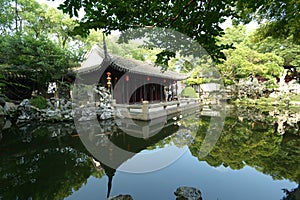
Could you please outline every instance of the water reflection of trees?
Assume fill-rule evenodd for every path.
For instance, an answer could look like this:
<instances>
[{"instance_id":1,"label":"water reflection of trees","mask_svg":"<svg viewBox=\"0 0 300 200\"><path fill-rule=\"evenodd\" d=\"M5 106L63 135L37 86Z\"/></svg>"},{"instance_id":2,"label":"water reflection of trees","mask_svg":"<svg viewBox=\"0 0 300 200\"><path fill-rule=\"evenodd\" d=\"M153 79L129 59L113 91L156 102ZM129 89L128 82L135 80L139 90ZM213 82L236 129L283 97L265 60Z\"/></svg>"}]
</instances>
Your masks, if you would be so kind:
<instances>
[{"instance_id":1,"label":"water reflection of trees","mask_svg":"<svg viewBox=\"0 0 300 200\"><path fill-rule=\"evenodd\" d=\"M30 124L19 126L13 126L9 129L3 130L3 138L0 142L0 160L1 164L0 171L0 199L26 199L30 198L35 199L62 199L70 195L83 186L91 175L99 178L106 174L109 178L107 195L109 196L110 190L112 186L112 179L116 170L100 162L91 155L86 149L79 137L78 133L75 129L74 124L68 124L67 123L50 125ZM91 139L91 145L97 147L99 151L106 151L110 148L102 145L102 149L96 144L102 144L109 140L121 148L129 150L135 154L145 149L160 148L158 141L164 141L165 145L170 139L163 140L178 130L178 126L170 122L167 127L162 127L160 133L148 138L138 138L125 134L111 123L105 125L103 121L100 132L90 132L89 139ZM121 158L121 163L129 158Z\"/></svg>"},{"instance_id":2,"label":"water reflection of trees","mask_svg":"<svg viewBox=\"0 0 300 200\"><path fill-rule=\"evenodd\" d=\"M283 190L286 194L287 195L283 198L281 199L284 200L300 200L300 183L297 188L293 189L290 191L286 190L288 189L283 189Z\"/></svg>"},{"instance_id":3,"label":"water reflection of trees","mask_svg":"<svg viewBox=\"0 0 300 200\"><path fill-rule=\"evenodd\" d=\"M259 109L241 109L232 110L226 119L222 134L213 150L204 158L199 158L199 148L202 143L209 125L210 117L202 117L198 124L198 129L195 140L189 147L192 154L202 161L205 161L212 166L216 167L221 165L235 169L240 169L247 165L252 167L263 173L271 176L275 179L287 179L299 183L300 181L300 159L300 144L299 127L296 126L300 121L294 120L295 127L292 125L285 127L285 134L278 133L277 128L275 125L280 117L285 116L295 116L295 111L289 111L283 110L282 113L276 111L277 115L272 115L274 110L271 111Z\"/></svg>"},{"instance_id":4,"label":"water reflection of trees","mask_svg":"<svg viewBox=\"0 0 300 200\"><path fill-rule=\"evenodd\" d=\"M299 183L300 179L299 159L300 153L299 121L287 122L284 128L285 132L283 135L277 131L276 123L280 117L281 111L275 115L273 111L258 109L236 109L228 113L222 133L216 145L207 157L200 158L199 152L212 118L203 116L185 118L171 122L157 134L150 138L135 138L124 134L120 129L113 128L111 132L117 132L113 136L108 129L103 129L102 137L108 139L125 150L130 146L131 151L137 153L145 148L149 150L163 147L172 143L179 146L189 144L189 148L193 155L202 161L206 161L209 165L217 167L222 165L234 169L240 169L248 165L276 179L287 179ZM106 175L112 178L115 170L108 167L101 163L95 167L95 161L86 150L77 134L73 124L62 124L38 126L32 124L26 126L10 128L2 131L3 137L0 143L0 199L26 199L30 197L34 199L62 199L80 188L90 176L99 177ZM291 191L286 191L287 195L286 199L300 190L296 188ZM99 136L95 133L92 142L97 143ZM295 116L296 111L289 111L287 116ZM286 115L286 111L282 110L283 115ZM109 187L113 187L108 185L108 196L109 194ZM185 140L189 143L181 143Z\"/></svg>"},{"instance_id":5,"label":"water reflection of trees","mask_svg":"<svg viewBox=\"0 0 300 200\"><path fill-rule=\"evenodd\" d=\"M1 164L0 171L0 198L5 199L27 199L31 197L33 199L62 199L71 194L73 190L78 190L87 180L91 175L98 177L104 176L103 172L98 172L93 166L92 162L85 149L81 144L80 138L72 136L74 129L72 125L64 124L51 126L39 126L31 125L20 127L13 127L8 130L3 131L4 136L0 144L0 160Z\"/></svg>"}]
</instances>

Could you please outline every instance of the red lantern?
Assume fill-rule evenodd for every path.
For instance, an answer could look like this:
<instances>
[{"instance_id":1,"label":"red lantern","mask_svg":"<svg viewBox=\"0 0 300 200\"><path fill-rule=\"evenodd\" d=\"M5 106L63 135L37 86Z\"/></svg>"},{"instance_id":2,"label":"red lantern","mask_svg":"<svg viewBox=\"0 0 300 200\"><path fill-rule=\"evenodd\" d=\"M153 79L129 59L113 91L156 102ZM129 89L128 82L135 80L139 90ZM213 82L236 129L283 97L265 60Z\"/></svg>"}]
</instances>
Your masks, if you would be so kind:
<instances>
[{"instance_id":1,"label":"red lantern","mask_svg":"<svg viewBox=\"0 0 300 200\"><path fill-rule=\"evenodd\" d=\"M150 77L148 75L146 79L148 81L150 81Z\"/></svg>"},{"instance_id":2,"label":"red lantern","mask_svg":"<svg viewBox=\"0 0 300 200\"><path fill-rule=\"evenodd\" d=\"M129 75L126 75L125 77L125 81L128 82L129 80Z\"/></svg>"},{"instance_id":3,"label":"red lantern","mask_svg":"<svg viewBox=\"0 0 300 200\"><path fill-rule=\"evenodd\" d=\"M111 85L111 76L110 78L111 73L109 72L105 73L107 74L107 79L106 77L107 81L107 85L109 89Z\"/></svg>"}]
</instances>

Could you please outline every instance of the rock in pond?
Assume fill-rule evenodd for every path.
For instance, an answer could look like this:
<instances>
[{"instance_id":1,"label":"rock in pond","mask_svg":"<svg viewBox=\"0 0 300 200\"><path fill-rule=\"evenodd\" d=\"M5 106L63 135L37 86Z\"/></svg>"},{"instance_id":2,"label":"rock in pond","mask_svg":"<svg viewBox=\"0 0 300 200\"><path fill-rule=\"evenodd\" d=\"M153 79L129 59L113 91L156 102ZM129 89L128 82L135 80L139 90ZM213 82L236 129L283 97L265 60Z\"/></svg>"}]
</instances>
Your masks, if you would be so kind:
<instances>
[{"instance_id":1,"label":"rock in pond","mask_svg":"<svg viewBox=\"0 0 300 200\"><path fill-rule=\"evenodd\" d=\"M133 200L132 196L127 194L125 195L120 195L113 197L108 198L108 200Z\"/></svg>"},{"instance_id":2,"label":"rock in pond","mask_svg":"<svg viewBox=\"0 0 300 200\"><path fill-rule=\"evenodd\" d=\"M200 192L200 190L196 188L183 186L184 187L181 187L177 188L175 192L173 193L177 196L176 200L202 200L201 190Z\"/></svg>"}]
</instances>

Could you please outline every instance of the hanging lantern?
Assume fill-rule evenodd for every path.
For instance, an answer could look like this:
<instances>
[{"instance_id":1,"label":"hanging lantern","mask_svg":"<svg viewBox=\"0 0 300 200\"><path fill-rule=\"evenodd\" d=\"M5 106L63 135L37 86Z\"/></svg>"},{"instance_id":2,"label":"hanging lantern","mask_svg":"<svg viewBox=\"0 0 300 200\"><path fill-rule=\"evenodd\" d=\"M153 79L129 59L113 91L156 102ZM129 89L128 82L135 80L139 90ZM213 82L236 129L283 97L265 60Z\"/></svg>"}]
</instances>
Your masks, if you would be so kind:
<instances>
[{"instance_id":1,"label":"hanging lantern","mask_svg":"<svg viewBox=\"0 0 300 200\"><path fill-rule=\"evenodd\" d=\"M109 89L111 85L111 76L110 78L111 73L109 72L105 73L107 74L107 79L106 77L107 81L107 85Z\"/></svg>"},{"instance_id":2,"label":"hanging lantern","mask_svg":"<svg viewBox=\"0 0 300 200\"><path fill-rule=\"evenodd\" d=\"M150 81L150 77L148 75L146 79L148 81Z\"/></svg>"},{"instance_id":3,"label":"hanging lantern","mask_svg":"<svg viewBox=\"0 0 300 200\"><path fill-rule=\"evenodd\" d=\"M125 81L128 82L129 80L129 75L126 75L125 77Z\"/></svg>"}]
</instances>

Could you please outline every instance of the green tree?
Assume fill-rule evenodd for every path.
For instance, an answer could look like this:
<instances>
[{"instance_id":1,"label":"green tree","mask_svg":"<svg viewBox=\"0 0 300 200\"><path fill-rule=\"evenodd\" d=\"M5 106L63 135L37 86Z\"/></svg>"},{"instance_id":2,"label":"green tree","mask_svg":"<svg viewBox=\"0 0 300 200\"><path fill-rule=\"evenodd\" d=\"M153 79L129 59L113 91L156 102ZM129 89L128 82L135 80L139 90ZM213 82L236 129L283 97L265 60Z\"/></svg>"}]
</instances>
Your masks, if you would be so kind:
<instances>
[{"instance_id":1,"label":"green tree","mask_svg":"<svg viewBox=\"0 0 300 200\"><path fill-rule=\"evenodd\" d=\"M244 25L237 25L229 28L226 28L224 31L225 34L220 37L219 38L219 43L226 45L231 45L234 47L238 47L236 46L242 43L245 43L246 38L247 40L246 26Z\"/></svg>"},{"instance_id":2,"label":"green tree","mask_svg":"<svg viewBox=\"0 0 300 200\"><path fill-rule=\"evenodd\" d=\"M260 23L265 23L261 30L265 37L270 36L277 38L287 38L293 35L293 41L299 44L300 42L300 16L299 12L300 6L300 0L286 0L264 1L263 0L255 1L254 0L246 1L238 0L236 4L236 8L237 14L241 17L242 21L247 22L254 20Z\"/></svg>"},{"instance_id":3,"label":"green tree","mask_svg":"<svg viewBox=\"0 0 300 200\"><path fill-rule=\"evenodd\" d=\"M264 31L266 36L272 36L285 38L294 35L293 40L299 43L300 25L299 9L300 5L300 1L290 0L262 1L234 1L228 0L220 2L218 1L197 1L193 0L175 1L157 1L159 0L143 1L132 0L126 1L109 1L105 0L97 1L90 1L82 0L78 1L66 0L59 8L72 15L78 15L79 8L84 8L86 13L80 23L80 27L77 28L76 32L82 34L87 34L90 29L103 29L106 33L115 30L125 31L132 28L141 27L146 27L150 28L157 27L163 27L173 29L189 36L201 44L209 53L214 59L219 58L224 58L221 51L225 46L217 45L216 36L220 36L223 32L219 25L224 22L226 17L230 17L239 21L245 22L249 22L253 20L260 22L267 22Z\"/></svg>"},{"instance_id":4,"label":"green tree","mask_svg":"<svg viewBox=\"0 0 300 200\"><path fill-rule=\"evenodd\" d=\"M34 81L39 88L40 92L44 93L48 82L59 79L62 75L66 73L69 69L75 65L74 61L70 52L62 48L58 45L46 38L41 38L37 39L30 36L26 36L14 35L12 36L9 35L1 37L0 42L0 66L1 68L9 71L13 71L20 74L24 74L28 77Z\"/></svg>"},{"instance_id":5,"label":"green tree","mask_svg":"<svg viewBox=\"0 0 300 200\"><path fill-rule=\"evenodd\" d=\"M256 76L261 76L275 81L275 78L280 76L283 70L283 60L281 57L277 56L273 53L260 53L245 46L241 45L234 50L228 52L227 60L222 64L218 65L220 71L224 78L230 80L235 81L241 78L246 78L251 75Z\"/></svg>"},{"instance_id":6,"label":"green tree","mask_svg":"<svg viewBox=\"0 0 300 200\"><path fill-rule=\"evenodd\" d=\"M109 0L94 1L78 0L80 1L65 0L59 8L72 16L77 15L80 8L84 8L85 12L85 16L80 20L80 25L74 32L87 35L90 29L102 29L106 32L110 32L114 30L125 31L134 28L147 28L160 27L169 28L180 32L188 36L196 41L206 49L213 59L224 58L221 49L226 48L223 46L218 46L216 36L220 36L223 32L219 25L225 21L226 17L233 15L235 1L227 0L221 2L217 1L197 1L193 0L173 1L162 1L158 0L144 1L131 0L125 1L107 1Z\"/></svg>"},{"instance_id":7,"label":"green tree","mask_svg":"<svg viewBox=\"0 0 300 200\"><path fill-rule=\"evenodd\" d=\"M11 5L9 1L5 0L0 0L0 34L4 34L8 32L12 29L12 27L14 19L14 13L15 13L14 9Z\"/></svg>"},{"instance_id":8,"label":"green tree","mask_svg":"<svg viewBox=\"0 0 300 200\"><path fill-rule=\"evenodd\" d=\"M57 9L50 8L45 4L41 5L34 0L0 0L1 9L0 24L0 70L11 71L24 75L33 81L40 92L44 93L49 81L55 81L62 77L70 69L76 66L81 56L79 37L71 36L69 34L76 25L75 21ZM2 88L5 82L4 78L0 76L0 81L2 84Z\"/></svg>"},{"instance_id":9,"label":"green tree","mask_svg":"<svg viewBox=\"0 0 300 200\"><path fill-rule=\"evenodd\" d=\"M252 37L253 43L254 43L253 48L259 52L262 53L274 53L284 59L284 66L288 67L291 66L299 67L300 65L300 45L295 43L294 42L293 36L290 36L285 39L275 39L271 37L267 37L265 38L260 32L262 28L259 28L254 34Z\"/></svg>"},{"instance_id":10,"label":"green tree","mask_svg":"<svg viewBox=\"0 0 300 200\"><path fill-rule=\"evenodd\" d=\"M233 84L238 82L242 78L246 78L250 76L261 76L265 78L270 79L274 84L276 81L276 77L280 77L283 70L284 59L280 55L276 55L274 51L258 51L256 42L253 38L253 34L246 34L246 30L245 26L234 26L225 30L225 35L220 38L220 43L228 44L232 44L234 48L233 49L223 50L226 58L223 63L217 65L222 77L225 84Z\"/></svg>"},{"instance_id":11,"label":"green tree","mask_svg":"<svg viewBox=\"0 0 300 200\"><path fill-rule=\"evenodd\" d=\"M77 24L75 20L71 19L69 16L54 8L49 7L45 4L40 4L34 0L1 0L0 3L1 7L0 24L0 30L2 34L9 33L7 34L16 33L26 35L30 35L38 39L40 37L46 37L54 41L60 45L64 48L68 47L71 41L73 46L74 44L73 40L78 39L70 35L71 32Z\"/></svg>"},{"instance_id":12,"label":"green tree","mask_svg":"<svg viewBox=\"0 0 300 200\"><path fill-rule=\"evenodd\" d=\"M108 52L109 53L130 58L132 58L143 61L150 61L154 63L156 59L156 54L157 54L162 51L158 49L150 49L145 47L137 42L131 41L128 43L119 43L118 40L118 35L112 35L114 34L105 36L106 45ZM103 32L101 31L90 30L89 34L86 38L82 38L83 44L84 42L83 49L85 52L89 51L92 47L92 46L96 44L100 46L100 48L103 48ZM175 62L170 62L169 66L174 69Z\"/></svg>"}]
</instances>

